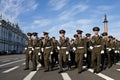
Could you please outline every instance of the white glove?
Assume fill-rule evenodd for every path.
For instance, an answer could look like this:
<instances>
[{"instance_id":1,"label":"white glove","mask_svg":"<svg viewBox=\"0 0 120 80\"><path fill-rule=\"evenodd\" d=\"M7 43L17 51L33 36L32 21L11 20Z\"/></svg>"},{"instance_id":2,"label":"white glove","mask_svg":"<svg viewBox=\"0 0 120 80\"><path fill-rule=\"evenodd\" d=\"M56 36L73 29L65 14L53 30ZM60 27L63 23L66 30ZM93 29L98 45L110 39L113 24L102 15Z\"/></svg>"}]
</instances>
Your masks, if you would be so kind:
<instances>
[{"instance_id":1,"label":"white glove","mask_svg":"<svg viewBox=\"0 0 120 80\"><path fill-rule=\"evenodd\" d=\"M115 50L115 54L116 53L119 51Z\"/></svg>"},{"instance_id":2,"label":"white glove","mask_svg":"<svg viewBox=\"0 0 120 80\"><path fill-rule=\"evenodd\" d=\"M92 46L89 47L92 51L93 47Z\"/></svg>"},{"instance_id":3,"label":"white glove","mask_svg":"<svg viewBox=\"0 0 120 80\"><path fill-rule=\"evenodd\" d=\"M70 54L68 53L70 52L66 51L66 55Z\"/></svg>"},{"instance_id":4,"label":"white glove","mask_svg":"<svg viewBox=\"0 0 120 80\"><path fill-rule=\"evenodd\" d=\"M41 51L44 52L44 50L45 49L41 48Z\"/></svg>"},{"instance_id":5,"label":"white glove","mask_svg":"<svg viewBox=\"0 0 120 80\"><path fill-rule=\"evenodd\" d=\"M25 47L25 50L27 50L27 47Z\"/></svg>"},{"instance_id":6,"label":"white glove","mask_svg":"<svg viewBox=\"0 0 120 80\"><path fill-rule=\"evenodd\" d=\"M111 48L114 49L116 48Z\"/></svg>"},{"instance_id":7,"label":"white glove","mask_svg":"<svg viewBox=\"0 0 120 80\"><path fill-rule=\"evenodd\" d=\"M87 56L86 52L84 55L85 59Z\"/></svg>"},{"instance_id":8,"label":"white glove","mask_svg":"<svg viewBox=\"0 0 120 80\"><path fill-rule=\"evenodd\" d=\"M61 47L57 46L57 49L60 50L60 48Z\"/></svg>"},{"instance_id":9,"label":"white glove","mask_svg":"<svg viewBox=\"0 0 120 80\"><path fill-rule=\"evenodd\" d=\"M34 48L31 49L34 51Z\"/></svg>"},{"instance_id":10,"label":"white glove","mask_svg":"<svg viewBox=\"0 0 120 80\"><path fill-rule=\"evenodd\" d=\"M74 46L73 48L74 52L76 49Z\"/></svg>"},{"instance_id":11,"label":"white glove","mask_svg":"<svg viewBox=\"0 0 120 80\"><path fill-rule=\"evenodd\" d=\"M102 49L101 54L104 54L104 50L103 51Z\"/></svg>"},{"instance_id":12,"label":"white glove","mask_svg":"<svg viewBox=\"0 0 120 80\"><path fill-rule=\"evenodd\" d=\"M29 51L29 54L33 53L31 52L33 51Z\"/></svg>"},{"instance_id":13,"label":"white glove","mask_svg":"<svg viewBox=\"0 0 120 80\"><path fill-rule=\"evenodd\" d=\"M111 48L109 48L108 51L111 51Z\"/></svg>"},{"instance_id":14,"label":"white glove","mask_svg":"<svg viewBox=\"0 0 120 80\"><path fill-rule=\"evenodd\" d=\"M118 52L119 54L119 51Z\"/></svg>"},{"instance_id":15,"label":"white glove","mask_svg":"<svg viewBox=\"0 0 120 80\"><path fill-rule=\"evenodd\" d=\"M39 55L41 55L40 51L38 54Z\"/></svg>"},{"instance_id":16,"label":"white glove","mask_svg":"<svg viewBox=\"0 0 120 80\"><path fill-rule=\"evenodd\" d=\"M53 53L54 52L50 52L51 56Z\"/></svg>"}]
</instances>

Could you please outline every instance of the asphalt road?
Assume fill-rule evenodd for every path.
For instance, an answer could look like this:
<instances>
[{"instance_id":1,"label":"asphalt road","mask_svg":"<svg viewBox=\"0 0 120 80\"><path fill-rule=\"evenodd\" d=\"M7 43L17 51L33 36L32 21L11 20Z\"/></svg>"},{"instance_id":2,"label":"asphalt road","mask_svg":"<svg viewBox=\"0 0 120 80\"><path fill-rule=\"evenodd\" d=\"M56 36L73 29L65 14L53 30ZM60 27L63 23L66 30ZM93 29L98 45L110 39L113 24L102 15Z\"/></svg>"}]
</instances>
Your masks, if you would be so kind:
<instances>
[{"instance_id":1,"label":"asphalt road","mask_svg":"<svg viewBox=\"0 0 120 80\"><path fill-rule=\"evenodd\" d=\"M72 69L74 70L63 72L65 73L60 73L59 75L58 70L56 67L55 70L48 72L44 72L44 70L41 66L40 68L41 65L39 64L37 68L37 71L32 71L30 70L24 71L25 63L25 55L23 54L19 54L21 55L4 55L0 56L0 80L120 80L120 62L119 62L115 65L114 65L109 69L107 69L98 74L94 74L92 69L85 70L85 71L80 74L77 73L77 69ZM30 67L31 69L31 66Z\"/></svg>"}]
</instances>

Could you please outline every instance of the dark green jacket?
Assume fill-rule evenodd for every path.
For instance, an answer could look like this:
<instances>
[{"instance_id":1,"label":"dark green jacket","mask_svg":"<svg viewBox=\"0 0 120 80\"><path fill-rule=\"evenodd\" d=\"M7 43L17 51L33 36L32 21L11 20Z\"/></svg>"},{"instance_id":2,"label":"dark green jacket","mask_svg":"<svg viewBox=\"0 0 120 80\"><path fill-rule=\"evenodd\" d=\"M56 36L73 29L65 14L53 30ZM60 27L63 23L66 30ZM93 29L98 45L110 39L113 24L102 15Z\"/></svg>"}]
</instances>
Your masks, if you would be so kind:
<instances>
[{"instance_id":1,"label":"dark green jacket","mask_svg":"<svg viewBox=\"0 0 120 80\"><path fill-rule=\"evenodd\" d=\"M69 47L70 44L69 43L69 38L65 37L67 38L64 38L60 37L59 42L58 46L59 45L61 47L67 47L68 52L69 50L70 45Z\"/></svg>"},{"instance_id":2,"label":"dark green jacket","mask_svg":"<svg viewBox=\"0 0 120 80\"><path fill-rule=\"evenodd\" d=\"M26 47L33 47L33 40L31 39L32 40L27 39L27 42Z\"/></svg>"}]
</instances>

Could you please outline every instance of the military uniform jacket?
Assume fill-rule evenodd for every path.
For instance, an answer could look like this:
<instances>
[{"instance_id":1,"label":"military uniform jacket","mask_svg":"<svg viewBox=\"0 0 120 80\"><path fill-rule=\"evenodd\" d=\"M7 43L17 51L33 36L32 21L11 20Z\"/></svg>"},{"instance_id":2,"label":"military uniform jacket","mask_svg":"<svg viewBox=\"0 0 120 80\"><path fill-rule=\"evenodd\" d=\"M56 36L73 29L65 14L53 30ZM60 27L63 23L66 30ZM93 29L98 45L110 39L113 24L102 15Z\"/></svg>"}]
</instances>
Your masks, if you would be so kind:
<instances>
[{"instance_id":1,"label":"military uniform jacket","mask_svg":"<svg viewBox=\"0 0 120 80\"><path fill-rule=\"evenodd\" d=\"M103 39L103 41L104 49L109 48L110 44L110 43L109 39Z\"/></svg>"},{"instance_id":2,"label":"military uniform jacket","mask_svg":"<svg viewBox=\"0 0 120 80\"><path fill-rule=\"evenodd\" d=\"M112 49L115 49L115 44L111 39L110 41L110 45L108 46Z\"/></svg>"},{"instance_id":3,"label":"military uniform jacket","mask_svg":"<svg viewBox=\"0 0 120 80\"><path fill-rule=\"evenodd\" d=\"M31 39L29 40L28 38L27 41L26 47L28 48L29 47L33 47L33 40Z\"/></svg>"},{"instance_id":4,"label":"military uniform jacket","mask_svg":"<svg viewBox=\"0 0 120 80\"><path fill-rule=\"evenodd\" d=\"M118 41L118 49L120 52L120 41Z\"/></svg>"},{"instance_id":5,"label":"military uniform jacket","mask_svg":"<svg viewBox=\"0 0 120 80\"><path fill-rule=\"evenodd\" d=\"M103 40L101 36L97 35L99 36L93 36L92 39L92 46L94 47L100 45L102 50L104 50Z\"/></svg>"},{"instance_id":6,"label":"military uniform jacket","mask_svg":"<svg viewBox=\"0 0 120 80\"><path fill-rule=\"evenodd\" d=\"M59 46L62 47L67 47L68 52L69 50L69 44L70 46L69 42L69 38L65 37L67 38L63 37L65 38L60 37L59 42Z\"/></svg>"},{"instance_id":7,"label":"military uniform jacket","mask_svg":"<svg viewBox=\"0 0 120 80\"><path fill-rule=\"evenodd\" d=\"M39 47L40 51L42 46L42 42L39 38L35 38L37 39L34 39L33 44L34 49L37 47Z\"/></svg>"},{"instance_id":8,"label":"military uniform jacket","mask_svg":"<svg viewBox=\"0 0 120 80\"><path fill-rule=\"evenodd\" d=\"M50 47L51 47L52 52L53 51L53 47L52 40L48 38L46 39L44 39L43 42L43 48Z\"/></svg>"},{"instance_id":9,"label":"military uniform jacket","mask_svg":"<svg viewBox=\"0 0 120 80\"><path fill-rule=\"evenodd\" d=\"M57 45L59 44L57 40L53 41L55 42L52 41L53 46L53 50L57 50Z\"/></svg>"},{"instance_id":10,"label":"military uniform jacket","mask_svg":"<svg viewBox=\"0 0 120 80\"><path fill-rule=\"evenodd\" d=\"M119 49L119 45L118 42L114 42L115 50L118 50Z\"/></svg>"},{"instance_id":11,"label":"military uniform jacket","mask_svg":"<svg viewBox=\"0 0 120 80\"><path fill-rule=\"evenodd\" d=\"M91 45L92 47L92 39L89 39L85 38L86 49L87 48L88 50Z\"/></svg>"},{"instance_id":12,"label":"military uniform jacket","mask_svg":"<svg viewBox=\"0 0 120 80\"><path fill-rule=\"evenodd\" d=\"M85 39L81 38L77 37L79 38L76 38L75 42L75 46L76 48L80 47L84 47L83 48L86 54L86 46Z\"/></svg>"},{"instance_id":13,"label":"military uniform jacket","mask_svg":"<svg viewBox=\"0 0 120 80\"><path fill-rule=\"evenodd\" d=\"M73 47L75 47L75 43L71 43L73 44L70 44L70 51L73 51Z\"/></svg>"}]
</instances>

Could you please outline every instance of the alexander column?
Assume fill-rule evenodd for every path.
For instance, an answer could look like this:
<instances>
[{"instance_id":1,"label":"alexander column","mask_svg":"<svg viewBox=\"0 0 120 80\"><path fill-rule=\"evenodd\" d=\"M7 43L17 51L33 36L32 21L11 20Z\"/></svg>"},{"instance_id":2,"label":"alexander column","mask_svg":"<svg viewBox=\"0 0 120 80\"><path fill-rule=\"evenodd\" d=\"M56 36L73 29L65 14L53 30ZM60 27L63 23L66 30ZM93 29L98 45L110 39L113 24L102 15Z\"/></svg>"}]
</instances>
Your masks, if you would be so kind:
<instances>
[{"instance_id":1,"label":"alexander column","mask_svg":"<svg viewBox=\"0 0 120 80\"><path fill-rule=\"evenodd\" d=\"M107 22L108 24L107 17L105 14L104 19L104 23L103 21L104 25L104 32L107 32L108 34L108 26Z\"/></svg>"}]
</instances>

